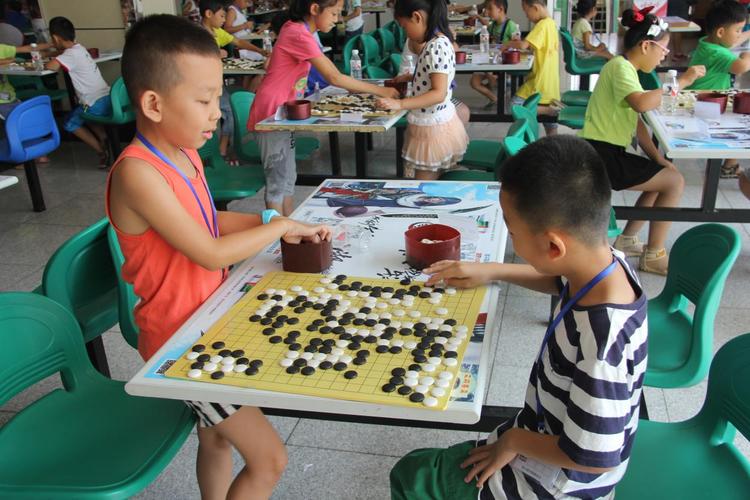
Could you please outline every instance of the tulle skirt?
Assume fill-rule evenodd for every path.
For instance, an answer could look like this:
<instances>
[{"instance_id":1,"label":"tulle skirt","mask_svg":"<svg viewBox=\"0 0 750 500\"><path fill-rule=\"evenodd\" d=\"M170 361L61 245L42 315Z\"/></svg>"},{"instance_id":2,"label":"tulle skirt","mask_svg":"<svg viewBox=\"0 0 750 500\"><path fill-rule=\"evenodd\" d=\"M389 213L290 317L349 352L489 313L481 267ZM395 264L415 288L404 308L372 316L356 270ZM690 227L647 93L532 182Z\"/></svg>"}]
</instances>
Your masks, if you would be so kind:
<instances>
[{"instance_id":1,"label":"tulle skirt","mask_svg":"<svg viewBox=\"0 0 750 500\"><path fill-rule=\"evenodd\" d=\"M458 162L462 160L468 146L469 138L459 117L454 113L451 119L444 123L431 125L422 125L408 124L405 136L405 143L402 153L404 163L405 177L413 178L416 170L425 170L433 172L439 172L455 168Z\"/></svg>"}]
</instances>

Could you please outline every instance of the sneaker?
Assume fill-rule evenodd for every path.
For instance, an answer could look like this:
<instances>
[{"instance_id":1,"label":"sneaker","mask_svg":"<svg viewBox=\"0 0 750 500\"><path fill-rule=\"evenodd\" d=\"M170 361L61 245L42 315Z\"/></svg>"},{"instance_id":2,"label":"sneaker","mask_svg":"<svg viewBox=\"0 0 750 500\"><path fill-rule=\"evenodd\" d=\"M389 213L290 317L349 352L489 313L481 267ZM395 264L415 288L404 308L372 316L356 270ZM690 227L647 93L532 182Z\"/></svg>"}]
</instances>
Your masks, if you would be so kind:
<instances>
[{"instance_id":1,"label":"sneaker","mask_svg":"<svg viewBox=\"0 0 750 500\"><path fill-rule=\"evenodd\" d=\"M640 258L639 265L639 269L642 271L665 276L667 275L668 267L668 255L665 249L653 250L645 248Z\"/></svg>"},{"instance_id":2,"label":"sneaker","mask_svg":"<svg viewBox=\"0 0 750 500\"><path fill-rule=\"evenodd\" d=\"M721 167L720 178L726 179L739 178L739 163L734 163L732 164L723 164Z\"/></svg>"},{"instance_id":3,"label":"sneaker","mask_svg":"<svg viewBox=\"0 0 750 500\"><path fill-rule=\"evenodd\" d=\"M616 239L613 245L614 248L622 252L627 256L641 256L645 248L642 242L640 242L637 235L633 236L619 235Z\"/></svg>"}]
</instances>

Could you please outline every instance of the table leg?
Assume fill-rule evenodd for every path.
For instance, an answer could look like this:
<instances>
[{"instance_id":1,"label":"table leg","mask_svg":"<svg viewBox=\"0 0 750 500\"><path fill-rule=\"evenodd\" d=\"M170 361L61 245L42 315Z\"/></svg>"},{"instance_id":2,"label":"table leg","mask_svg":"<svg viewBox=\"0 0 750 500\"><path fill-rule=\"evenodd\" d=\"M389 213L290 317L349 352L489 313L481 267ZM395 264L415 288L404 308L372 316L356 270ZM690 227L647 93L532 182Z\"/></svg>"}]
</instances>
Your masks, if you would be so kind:
<instances>
[{"instance_id":1,"label":"table leg","mask_svg":"<svg viewBox=\"0 0 750 500\"><path fill-rule=\"evenodd\" d=\"M355 132L355 150L356 172L357 178L362 179L367 178L367 134L362 132Z\"/></svg>"},{"instance_id":2,"label":"table leg","mask_svg":"<svg viewBox=\"0 0 750 500\"><path fill-rule=\"evenodd\" d=\"M406 127L396 127L396 175L399 179L404 177L404 164L402 154L404 144L405 132Z\"/></svg>"},{"instance_id":3,"label":"table leg","mask_svg":"<svg viewBox=\"0 0 750 500\"><path fill-rule=\"evenodd\" d=\"M341 161L338 132L329 132L329 145L331 160L332 175L336 176L340 176L342 174Z\"/></svg>"},{"instance_id":4,"label":"table leg","mask_svg":"<svg viewBox=\"0 0 750 500\"><path fill-rule=\"evenodd\" d=\"M377 29L380 29L381 27L381 13L379 12L375 12L376 16L376 25Z\"/></svg>"},{"instance_id":5,"label":"table leg","mask_svg":"<svg viewBox=\"0 0 750 500\"><path fill-rule=\"evenodd\" d=\"M704 213L711 213L715 211L721 168L723 161L722 159L709 159L707 161L704 186L702 200L702 204L701 208Z\"/></svg>"},{"instance_id":6,"label":"table leg","mask_svg":"<svg viewBox=\"0 0 750 500\"><path fill-rule=\"evenodd\" d=\"M497 110L496 112L498 121L502 121L502 117L505 113L505 98L507 86L506 76L504 72L495 72L497 80L496 84L497 92Z\"/></svg>"},{"instance_id":7,"label":"table leg","mask_svg":"<svg viewBox=\"0 0 750 500\"><path fill-rule=\"evenodd\" d=\"M77 99L72 81L67 71L63 71L64 80L68 93L71 110L74 109L77 104Z\"/></svg>"},{"instance_id":8,"label":"table leg","mask_svg":"<svg viewBox=\"0 0 750 500\"><path fill-rule=\"evenodd\" d=\"M30 160L24 163L24 168L33 206L33 210L36 212L43 212L46 208L36 165L34 160Z\"/></svg>"}]
</instances>

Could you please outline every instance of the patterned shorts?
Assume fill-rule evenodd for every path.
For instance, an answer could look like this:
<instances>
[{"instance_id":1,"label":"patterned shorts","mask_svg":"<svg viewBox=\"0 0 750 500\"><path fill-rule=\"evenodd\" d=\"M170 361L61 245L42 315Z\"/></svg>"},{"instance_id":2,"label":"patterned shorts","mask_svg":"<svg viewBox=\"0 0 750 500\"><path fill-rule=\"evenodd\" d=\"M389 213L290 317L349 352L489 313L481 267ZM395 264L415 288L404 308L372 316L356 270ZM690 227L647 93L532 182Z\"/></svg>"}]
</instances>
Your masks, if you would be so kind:
<instances>
[{"instance_id":1,"label":"patterned shorts","mask_svg":"<svg viewBox=\"0 0 750 500\"><path fill-rule=\"evenodd\" d=\"M191 408L198 418L198 426L204 428L211 427L220 423L229 417L241 408L241 405L236 405L197 401L184 401L186 405Z\"/></svg>"}]
</instances>

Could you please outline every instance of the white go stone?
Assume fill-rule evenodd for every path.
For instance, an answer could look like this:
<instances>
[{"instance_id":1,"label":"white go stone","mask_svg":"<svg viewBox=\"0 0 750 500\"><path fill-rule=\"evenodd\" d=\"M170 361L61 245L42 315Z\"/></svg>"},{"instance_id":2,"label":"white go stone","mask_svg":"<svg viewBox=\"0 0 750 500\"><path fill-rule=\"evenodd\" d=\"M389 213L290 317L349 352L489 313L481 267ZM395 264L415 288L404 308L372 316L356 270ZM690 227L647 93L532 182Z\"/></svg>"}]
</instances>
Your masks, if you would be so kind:
<instances>
[{"instance_id":1,"label":"white go stone","mask_svg":"<svg viewBox=\"0 0 750 500\"><path fill-rule=\"evenodd\" d=\"M434 378L429 376L426 376L419 379L420 384L426 386L430 386L434 384L435 383L435 379Z\"/></svg>"},{"instance_id":2,"label":"white go stone","mask_svg":"<svg viewBox=\"0 0 750 500\"><path fill-rule=\"evenodd\" d=\"M354 290L349 290L346 295L350 297L356 297L358 296L358 292Z\"/></svg>"},{"instance_id":3,"label":"white go stone","mask_svg":"<svg viewBox=\"0 0 750 500\"><path fill-rule=\"evenodd\" d=\"M457 291L455 288L449 287L450 288L446 288L445 293L448 295L454 295L458 292Z\"/></svg>"},{"instance_id":4,"label":"white go stone","mask_svg":"<svg viewBox=\"0 0 750 500\"><path fill-rule=\"evenodd\" d=\"M323 287L317 287L313 288L313 290L315 293L320 294L325 292L325 288Z\"/></svg>"},{"instance_id":5,"label":"white go stone","mask_svg":"<svg viewBox=\"0 0 750 500\"><path fill-rule=\"evenodd\" d=\"M407 349L412 349L416 348L417 344L417 342L413 341L407 341L404 343L404 347Z\"/></svg>"},{"instance_id":6,"label":"white go stone","mask_svg":"<svg viewBox=\"0 0 750 500\"><path fill-rule=\"evenodd\" d=\"M236 359L230 356L226 356L228 357L224 357L221 362L222 365L234 365Z\"/></svg>"},{"instance_id":7,"label":"white go stone","mask_svg":"<svg viewBox=\"0 0 750 500\"><path fill-rule=\"evenodd\" d=\"M221 371L225 373L228 373L233 371L234 370L234 366L232 365L222 365L221 367Z\"/></svg>"},{"instance_id":8,"label":"white go stone","mask_svg":"<svg viewBox=\"0 0 750 500\"><path fill-rule=\"evenodd\" d=\"M338 348L333 348L331 353L335 355L341 356L345 354L343 353L346 352L342 349L337 347ZM310 353L305 353L308 354L312 354Z\"/></svg>"},{"instance_id":9,"label":"white go stone","mask_svg":"<svg viewBox=\"0 0 750 500\"><path fill-rule=\"evenodd\" d=\"M195 360L200 355L199 353L194 351L187 352L186 359L191 360Z\"/></svg>"},{"instance_id":10,"label":"white go stone","mask_svg":"<svg viewBox=\"0 0 750 500\"><path fill-rule=\"evenodd\" d=\"M329 278L325 277L320 279L320 283L325 284L329 284L333 281Z\"/></svg>"},{"instance_id":11,"label":"white go stone","mask_svg":"<svg viewBox=\"0 0 750 500\"><path fill-rule=\"evenodd\" d=\"M438 387L445 388L449 388L451 384L451 382L447 379L438 379L436 383Z\"/></svg>"},{"instance_id":12,"label":"white go stone","mask_svg":"<svg viewBox=\"0 0 750 500\"><path fill-rule=\"evenodd\" d=\"M436 337L434 341L435 342L442 345L446 344L448 340L444 337Z\"/></svg>"},{"instance_id":13,"label":"white go stone","mask_svg":"<svg viewBox=\"0 0 750 500\"><path fill-rule=\"evenodd\" d=\"M441 301L441 299L429 298L428 301L430 304L436 305L440 303Z\"/></svg>"},{"instance_id":14,"label":"white go stone","mask_svg":"<svg viewBox=\"0 0 750 500\"><path fill-rule=\"evenodd\" d=\"M353 357L345 354L345 355L340 356L339 361L344 363L347 364L351 363L353 359Z\"/></svg>"},{"instance_id":15,"label":"white go stone","mask_svg":"<svg viewBox=\"0 0 750 500\"><path fill-rule=\"evenodd\" d=\"M344 308L347 308L351 306L351 301L347 300L342 300L339 305Z\"/></svg>"},{"instance_id":16,"label":"white go stone","mask_svg":"<svg viewBox=\"0 0 750 500\"><path fill-rule=\"evenodd\" d=\"M210 362L213 363L217 364L217 365L222 362L223 358L222 356L214 355L210 358Z\"/></svg>"},{"instance_id":17,"label":"white go stone","mask_svg":"<svg viewBox=\"0 0 750 500\"><path fill-rule=\"evenodd\" d=\"M313 358L313 359L318 361L322 361L326 359L326 354L318 352L319 353L314 353Z\"/></svg>"},{"instance_id":18,"label":"white go stone","mask_svg":"<svg viewBox=\"0 0 750 500\"><path fill-rule=\"evenodd\" d=\"M378 302L376 305L377 308L380 309L386 309L388 308L388 304L384 302Z\"/></svg>"},{"instance_id":19,"label":"white go stone","mask_svg":"<svg viewBox=\"0 0 750 500\"><path fill-rule=\"evenodd\" d=\"M334 364L339 361L339 356L337 355L330 354L326 356L325 360L331 363L335 363Z\"/></svg>"},{"instance_id":20,"label":"white go stone","mask_svg":"<svg viewBox=\"0 0 750 500\"><path fill-rule=\"evenodd\" d=\"M400 339L394 339L391 343L392 346L401 347L405 346L404 345L404 341Z\"/></svg>"},{"instance_id":21,"label":"white go stone","mask_svg":"<svg viewBox=\"0 0 750 500\"><path fill-rule=\"evenodd\" d=\"M357 332L358 335L365 337L370 335L370 330L366 329L359 329Z\"/></svg>"},{"instance_id":22,"label":"white go stone","mask_svg":"<svg viewBox=\"0 0 750 500\"><path fill-rule=\"evenodd\" d=\"M367 315L364 313L358 312L356 313L355 314L355 318L362 319L366 319Z\"/></svg>"},{"instance_id":23,"label":"white go stone","mask_svg":"<svg viewBox=\"0 0 750 500\"><path fill-rule=\"evenodd\" d=\"M432 388L430 392L433 397L439 398L445 395L446 392L444 388L438 387L437 386Z\"/></svg>"},{"instance_id":24,"label":"white go stone","mask_svg":"<svg viewBox=\"0 0 750 500\"><path fill-rule=\"evenodd\" d=\"M432 365L440 365L441 361L441 358L432 356L434 357L428 357L428 363Z\"/></svg>"},{"instance_id":25,"label":"white go stone","mask_svg":"<svg viewBox=\"0 0 750 500\"><path fill-rule=\"evenodd\" d=\"M446 358L442 361L446 366L451 367L455 366L459 363L458 362L456 358Z\"/></svg>"},{"instance_id":26,"label":"white go stone","mask_svg":"<svg viewBox=\"0 0 750 500\"><path fill-rule=\"evenodd\" d=\"M283 289L276 291L276 294L283 296L287 294L287 291Z\"/></svg>"},{"instance_id":27,"label":"white go stone","mask_svg":"<svg viewBox=\"0 0 750 500\"><path fill-rule=\"evenodd\" d=\"M461 333L467 333L468 331L468 327L464 325L460 325L456 327L456 332Z\"/></svg>"},{"instance_id":28,"label":"white go stone","mask_svg":"<svg viewBox=\"0 0 750 500\"><path fill-rule=\"evenodd\" d=\"M325 292L320 294L320 298L323 300L327 300L326 301L332 298L332 295L329 293Z\"/></svg>"},{"instance_id":29,"label":"white go stone","mask_svg":"<svg viewBox=\"0 0 750 500\"><path fill-rule=\"evenodd\" d=\"M429 325L434 320L430 317L423 317L419 320L426 325Z\"/></svg>"},{"instance_id":30,"label":"white go stone","mask_svg":"<svg viewBox=\"0 0 750 500\"><path fill-rule=\"evenodd\" d=\"M349 344L349 342L345 340L337 340L336 342L336 346L340 348L344 348L348 346Z\"/></svg>"},{"instance_id":31,"label":"white go stone","mask_svg":"<svg viewBox=\"0 0 750 500\"><path fill-rule=\"evenodd\" d=\"M416 387L418 384L418 380L416 377L412 378L408 377L404 379L404 385L408 387Z\"/></svg>"},{"instance_id":32,"label":"white go stone","mask_svg":"<svg viewBox=\"0 0 750 500\"><path fill-rule=\"evenodd\" d=\"M438 374L438 378L440 379L444 379L451 380L454 376L452 372L448 371L443 371Z\"/></svg>"},{"instance_id":33,"label":"white go stone","mask_svg":"<svg viewBox=\"0 0 750 500\"><path fill-rule=\"evenodd\" d=\"M389 292L383 292L382 295L383 298L388 299L392 298L393 297L393 293Z\"/></svg>"},{"instance_id":34,"label":"white go stone","mask_svg":"<svg viewBox=\"0 0 750 500\"><path fill-rule=\"evenodd\" d=\"M413 318L418 318L421 316L421 312L417 310L413 310L409 312L409 316Z\"/></svg>"},{"instance_id":35,"label":"white go stone","mask_svg":"<svg viewBox=\"0 0 750 500\"><path fill-rule=\"evenodd\" d=\"M375 343L378 345L389 346L390 344L390 342L388 340L384 339L377 339L379 340Z\"/></svg>"},{"instance_id":36,"label":"white go stone","mask_svg":"<svg viewBox=\"0 0 750 500\"><path fill-rule=\"evenodd\" d=\"M209 362L205 364L203 370L207 372L212 372L216 370L218 366L217 364L212 362Z\"/></svg>"},{"instance_id":37,"label":"white go stone","mask_svg":"<svg viewBox=\"0 0 750 500\"><path fill-rule=\"evenodd\" d=\"M294 285L290 287L290 290L297 293L302 291L304 289L300 286L298 285Z\"/></svg>"},{"instance_id":38,"label":"white go stone","mask_svg":"<svg viewBox=\"0 0 750 500\"><path fill-rule=\"evenodd\" d=\"M446 331L451 332L453 329L454 328L450 325L446 324L441 324L440 329L440 331Z\"/></svg>"},{"instance_id":39,"label":"white go stone","mask_svg":"<svg viewBox=\"0 0 750 500\"><path fill-rule=\"evenodd\" d=\"M338 326L338 322L333 320L328 322L327 321L326 325L332 328Z\"/></svg>"},{"instance_id":40,"label":"white go stone","mask_svg":"<svg viewBox=\"0 0 750 500\"><path fill-rule=\"evenodd\" d=\"M380 318L383 319L391 319L392 317L392 315L388 312L383 312L380 314Z\"/></svg>"},{"instance_id":41,"label":"white go stone","mask_svg":"<svg viewBox=\"0 0 750 500\"><path fill-rule=\"evenodd\" d=\"M312 368L316 368L319 366L320 362L319 360L314 359L307 361L307 366L314 367Z\"/></svg>"},{"instance_id":42,"label":"white go stone","mask_svg":"<svg viewBox=\"0 0 750 500\"><path fill-rule=\"evenodd\" d=\"M300 354L298 351L291 350L286 353L286 358L294 360L294 359L298 358Z\"/></svg>"},{"instance_id":43,"label":"white go stone","mask_svg":"<svg viewBox=\"0 0 750 500\"><path fill-rule=\"evenodd\" d=\"M440 299L442 298L442 293L436 292L432 292L431 294L431 298Z\"/></svg>"},{"instance_id":44,"label":"white go stone","mask_svg":"<svg viewBox=\"0 0 750 500\"><path fill-rule=\"evenodd\" d=\"M406 314L404 310L400 309L396 309L391 313L396 317L402 317Z\"/></svg>"},{"instance_id":45,"label":"white go stone","mask_svg":"<svg viewBox=\"0 0 750 500\"><path fill-rule=\"evenodd\" d=\"M430 396L424 397L423 404L428 407L433 407L437 405L438 404L438 400L434 397Z\"/></svg>"},{"instance_id":46,"label":"white go stone","mask_svg":"<svg viewBox=\"0 0 750 500\"><path fill-rule=\"evenodd\" d=\"M379 315L375 313L369 313L368 315L367 313L366 319L374 320L378 320L379 319Z\"/></svg>"},{"instance_id":47,"label":"white go stone","mask_svg":"<svg viewBox=\"0 0 750 500\"><path fill-rule=\"evenodd\" d=\"M237 373L241 373L245 371L248 367L248 365L243 364L239 364L234 367L234 371Z\"/></svg>"},{"instance_id":48,"label":"white go stone","mask_svg":"<svg viewBox=\"0 0 750 500\"><path fill-rule=\"evenodd\" d=\"M276 289L270 288L265 290L265 293L269 295L272 295L276 293Z\"/></svg>"},{"instance_id":49,"label":"white go stone","mask_svg":"<svg viewBox=\"0 0 750 500\"><path fill-rule=\"evenodd\" d=\"M327 287L330 290L337 290L339 286L334 283L330 283L332 284L328 284Z\"/></svg>"},{"instance_id":50,"label":"white go stone","mask_svg":"<svg viewBox=\"0 0 750 500\"><path fill-rule=\"evenodd\" d=\"M435 309L435 313L442 316L447 315L449 311L447 310L449 309L442 307L440 307Z\"/></svg>"},{"instance_id":51,"label":"white go stone","mask_svg":"<svg viewBox=\"0 0 750 500\"><path fill-rule=\"evenodd\" d=\"M313 358L313 353L309 352L304 352L300 354L300 356L302 359L309 360Z\"/></svg>"},{"instance_id":52,"label":"white go stone","mask_svg":"<svg viewBox=\"0 0 750 500\"><path fill-rule=\"evenodd\" d=\"M414 327L414 323L410 321L405 321L407 322L403 322L402 326L405 328L412 328Z\"/></svg>"},{"instance_id":53,"label":"white go stone","mask_svg":"<svg viewBox=\"0 0 750 500\"><path fill-rule=\"evenodd\" d=\"M400 300L395 298L392 298L388 300L388 303L391 305L396 305L400 304L401 301Z\"/></svg>"},{"instance_id":54,"label":"white go stone","mask_svg":"<svg viewBox=\"0 0 750 500\"><path fill-rule=\"evenodd\" d=\"M402 327L402 323L399 321L392 321L390 325L391 326L397 329L399 329ZM381 316L385 318L387 314L388 316L386 317L390 320L391 316L389 313L385 313Z\"/></svg>"},{"instance_id":55,"label":"white go stone","mask_svg":"<svg viewBox=\"0 0 750 500\"><path fill-rule=\"evenodd\" d=\"M414 391L420 393L425 394L429 389L429 387L420 383L420 384L414 387Z\"/></svg>"},{"instance_id":56,"label":"white go stone","mask_svg":"<svg viewBox=\"0 0 750 500\"><path fill-rule=\"evenodd\" d=\"M199 369L192 369L187 372L187 377L196 379L201 377L202 373L203 372Z\"/></svg>"},{"instance_id":57,"label":"white go stone","mask_svg":"<svg viewBox=\"0 0 750 500\"><path fill-rule=\"evenodd\" d=\"M357 293L359 297L367 299L370 298L368 292L361 291Z\"/></svg>"},{"instance_id":58,"label":"white go stone","mask_svg":"<svg viewBox=\"0 0 750 500\"><path fill-rule=\"evenodd\" d=\"M385 324L379 323L377 325L376 323L373 327L374 330L379 331L385 330L386 326Z\"/></svg>"},{"instance_id":59,"label":"white go stone","mask_svg":"<svg viewBox=\"0 0 750 500\"><path fill-rule=\"evenodd\" d=\"M343 296L342 295L337 293L332 296L332 298L338 300L342 300L343 298Z\"/></svg>"},{"instance_id":60,"label":"white go stone","mask_svg":"<svg viewBox=\"0 0 750 500\"><path fill-rule=\"evenodd\" d=\"M424 372L431 373L435 371L436 371L436 365L431 364L427 363L422 366L422 369Z\"/></svg>"},{"instance_id":61,"label":"white go stone","mask_svg":"<svg viewBox=\"0 0 750 500\"><path fill-rule=\"evenodd\" d=\"M347 334L354 335L358 332L358 329L353 327L349 327L345 330Z\"/></svg>"},{"instance_id":62,"label":"white go stone","mask_svg":"<svg viewBox=\"0 0 750 500\"><path fill-rule=\"evenodd\" d=\"M405 378L417 378L418 376L418 372L413 370L407 370L405 374Z\"/></svg>"}]
</instances>

